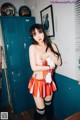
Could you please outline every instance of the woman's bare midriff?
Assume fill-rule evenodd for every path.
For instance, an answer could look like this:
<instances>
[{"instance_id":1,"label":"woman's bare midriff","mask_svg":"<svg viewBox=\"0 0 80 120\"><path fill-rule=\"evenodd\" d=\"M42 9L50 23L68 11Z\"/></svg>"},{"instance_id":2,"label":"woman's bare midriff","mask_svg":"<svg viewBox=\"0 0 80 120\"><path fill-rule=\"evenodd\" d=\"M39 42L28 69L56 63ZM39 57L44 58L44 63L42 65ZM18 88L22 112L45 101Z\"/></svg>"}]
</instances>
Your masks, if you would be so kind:
<instances>
[{"instance_id":1,"label":"woman's bare midriff","mask_svg":"<svg viewBox=\"0 0 80 120\"><path fill-rule=\"evenodd\" d=\"M41 71L37 71L39 72L34 72L32 76L35 78L41 80L39 79L43 79L43 72Z\"/></svg>"}]
</instances>

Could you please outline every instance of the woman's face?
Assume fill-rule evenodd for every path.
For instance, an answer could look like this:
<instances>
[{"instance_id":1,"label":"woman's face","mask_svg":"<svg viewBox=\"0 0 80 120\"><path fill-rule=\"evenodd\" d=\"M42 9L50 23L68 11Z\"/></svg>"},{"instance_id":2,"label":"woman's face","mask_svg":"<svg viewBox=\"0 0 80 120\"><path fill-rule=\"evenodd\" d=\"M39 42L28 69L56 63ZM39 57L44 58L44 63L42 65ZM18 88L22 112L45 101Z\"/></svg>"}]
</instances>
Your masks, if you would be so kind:
<instances>
[{"instance_id":1,"label":"woman's face","mask_svg":"<svg viewBox=\"0 0 80 120\"><path fill-rule=\"evenodd\" d=\"M33 34L33 39L37 42L39 43L37 44L41 44L44 40L44 32L43 34L42 30L37 30L35 27L35 30Z\"/></svg>"}]
</instances>

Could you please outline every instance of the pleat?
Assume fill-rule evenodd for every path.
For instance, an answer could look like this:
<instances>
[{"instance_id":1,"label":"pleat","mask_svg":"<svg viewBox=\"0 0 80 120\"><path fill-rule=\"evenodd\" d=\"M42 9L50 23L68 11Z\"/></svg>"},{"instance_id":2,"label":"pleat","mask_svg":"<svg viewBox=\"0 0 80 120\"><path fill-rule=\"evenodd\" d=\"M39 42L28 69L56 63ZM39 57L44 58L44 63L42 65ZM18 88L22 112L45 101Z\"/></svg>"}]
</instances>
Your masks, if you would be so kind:
<instances>
[{"instance_id":1,"label":"pleat","mask_svg":"<svg viewBox=\"0 0 80 120\"><path fill-rule=\"evenodd\" d=\"M56 91L57 89L55 84L53 80L51 83L47 83L47 85L44 79L38 80L40 79L34 79L36 78L32 77L29 82L28 88L30 93L34 95L32 96L39 97L43 98L52 94L52 92Z\"/></svg>"}]
</instances>

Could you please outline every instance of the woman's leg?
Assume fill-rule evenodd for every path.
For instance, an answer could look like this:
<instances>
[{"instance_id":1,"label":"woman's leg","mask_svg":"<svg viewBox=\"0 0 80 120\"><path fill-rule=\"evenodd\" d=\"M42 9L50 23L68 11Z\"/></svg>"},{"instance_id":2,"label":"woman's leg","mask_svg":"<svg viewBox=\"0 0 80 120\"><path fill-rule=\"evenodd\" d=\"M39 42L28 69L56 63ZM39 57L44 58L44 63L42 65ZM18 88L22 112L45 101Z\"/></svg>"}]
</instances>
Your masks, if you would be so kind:
<instances>
[{"instance_id":1,"label":"woman's leg","mask_svg":"<svg viewBox=\"0 0 80 120\"><path fill-rule=\"evenodd\" d=\"M47 120L53 120L53 110L52 99L53 93L52 95L45 97L45 109Z\"/></svg>"},{"instance_id":2,"label":"woman's leg","mask_svg":"<svg viewBox=\"0 0 80 120\"><path fill-rule=\"evenodd\" d=\"M46 96L45 99L45 101L51 101L53 96L53 92L50 96Z\"/></svg>"},{"instance_id":3,"label":"woman's leg","mask_svg":"<svg viewBox=\"0 0 80 120\"><path fill-rule=\"evenodd\" d=\"M34 116L34 120L41 120L41 119L43 116L45 112L45 108L44 99L36 97L33 97L36 105L36 110Z\"/></svg>"}]
</instances>

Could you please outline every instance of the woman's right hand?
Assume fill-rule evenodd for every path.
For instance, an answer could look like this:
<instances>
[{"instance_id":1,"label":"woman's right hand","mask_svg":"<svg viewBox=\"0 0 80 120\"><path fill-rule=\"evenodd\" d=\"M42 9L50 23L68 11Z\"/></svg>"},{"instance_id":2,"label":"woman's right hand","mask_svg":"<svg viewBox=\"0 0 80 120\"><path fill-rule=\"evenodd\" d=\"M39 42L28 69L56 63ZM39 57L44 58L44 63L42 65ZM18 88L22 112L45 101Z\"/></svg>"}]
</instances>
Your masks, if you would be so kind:
<instances>
[{"instance_id":1,"label":"woman's right hand","mask_svg":"<svg viewBox=\"0 0 80 120\"><path fill-rule=\"evenodd\" d=\"M43 60L46 60L47 57L49 57L49 52L46 52L42 54L41 57Z\"/></svg>"}]
</instances>

